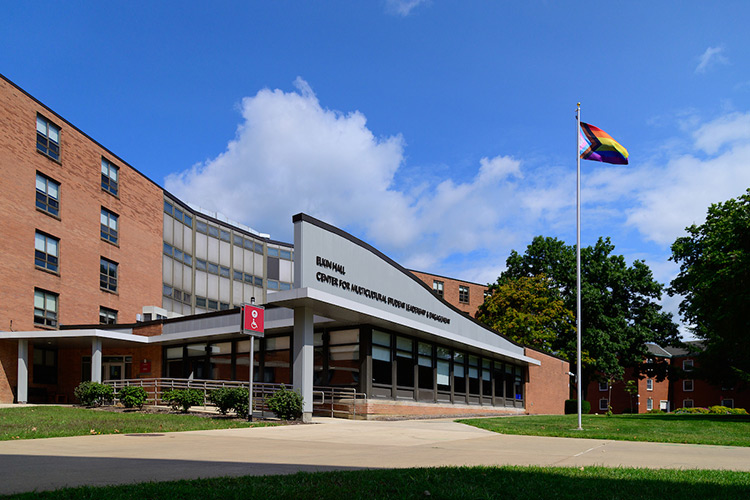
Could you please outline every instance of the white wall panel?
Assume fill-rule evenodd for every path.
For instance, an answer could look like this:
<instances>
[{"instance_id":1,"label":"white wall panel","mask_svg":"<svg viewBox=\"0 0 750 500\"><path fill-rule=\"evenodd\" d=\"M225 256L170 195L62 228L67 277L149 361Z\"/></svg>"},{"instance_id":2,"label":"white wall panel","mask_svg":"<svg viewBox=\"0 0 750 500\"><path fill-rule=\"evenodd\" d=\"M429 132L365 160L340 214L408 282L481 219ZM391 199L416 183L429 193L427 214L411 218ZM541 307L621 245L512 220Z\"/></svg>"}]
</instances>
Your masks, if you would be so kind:
<instances>
[{"instance_id":1,"label":"white wall panel","mask_svg":"<svg viewBox=\"0 0 750 500\"><path fill-rule=\"evenodd\" d=\"M163 273L163 282L171 287L173 282L172 276L173 266L173 259L172 259L165 255L163 255L163 267L162 265Z\"/></svg>"}]
</instances>

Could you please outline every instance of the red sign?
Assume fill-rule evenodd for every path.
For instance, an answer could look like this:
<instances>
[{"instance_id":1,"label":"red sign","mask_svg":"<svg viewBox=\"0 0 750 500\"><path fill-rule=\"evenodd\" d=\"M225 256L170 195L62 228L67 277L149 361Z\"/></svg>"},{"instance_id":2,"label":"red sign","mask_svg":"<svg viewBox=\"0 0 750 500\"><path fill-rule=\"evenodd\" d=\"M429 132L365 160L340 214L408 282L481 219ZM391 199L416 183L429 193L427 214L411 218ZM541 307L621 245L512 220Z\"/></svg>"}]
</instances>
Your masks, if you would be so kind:
<instances>
[{"instance_id":1,"label":"red sign","mask_svg":"<svg viewBox=\"0 0 750 500\"><path fill-rule=\"evenodd\" d=\"M147 360L145 360L140 363L140 373L151 373L151 362Z\"/></svg>"},{"instance_id":2,"label":"red sign","mask_svg":"<svg viewBox=\"0 0 750 500\"><path fill-rule=\"evenodd\" d=\"M264 332L264 308L257 306L246 304L242 306L242 327L243 333L247 333L253 335L258 333L260 337Z\"/></svg>"}]
</instances>

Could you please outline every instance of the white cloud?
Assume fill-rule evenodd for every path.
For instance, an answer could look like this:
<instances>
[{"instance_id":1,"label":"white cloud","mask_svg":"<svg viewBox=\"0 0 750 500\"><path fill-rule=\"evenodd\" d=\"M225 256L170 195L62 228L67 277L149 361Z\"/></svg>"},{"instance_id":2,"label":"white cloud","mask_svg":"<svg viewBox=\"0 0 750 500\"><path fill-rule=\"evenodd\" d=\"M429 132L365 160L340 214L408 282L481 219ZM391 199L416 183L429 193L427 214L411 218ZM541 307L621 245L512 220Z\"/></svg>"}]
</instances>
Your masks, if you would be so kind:
<instances>
[{"instance_id":1,"label":"white cloud","mask_svg":"<svg viewBox=\"0 0 750 500\"><path fill-rule=\"evenodd\" d=\"M694 72L701 74L706 72L711 67L721 64L728 64L729 62L728 58L723 53L725 48L721 47L708 47L704 53L699 58L699 63Z\"/></svg>"},{"instance_id":2,"label":"white cloud","mask_svg":"<svg viewBox=\"0 0 750 500\"><path fill-rule=\"evenodd\" d=\"M405 17L409 15L413 9L422 4L426 3L427 0L386 0L386 11L391 14L400 16Z\"/></svg>"},{"instance_id":3,"label":"white cloud","mask_svg":"<svg viewBox=\"0 0 750 500\"><path fill-rule=\"evenodd\" d=\"M704 151L709 154L714 154L725 145L730 145L750 142L750 113L744 113L734 112L719 118L707 124L701 126L695 131L693 135L696 147Z\"/></svg>"}]
</instances>

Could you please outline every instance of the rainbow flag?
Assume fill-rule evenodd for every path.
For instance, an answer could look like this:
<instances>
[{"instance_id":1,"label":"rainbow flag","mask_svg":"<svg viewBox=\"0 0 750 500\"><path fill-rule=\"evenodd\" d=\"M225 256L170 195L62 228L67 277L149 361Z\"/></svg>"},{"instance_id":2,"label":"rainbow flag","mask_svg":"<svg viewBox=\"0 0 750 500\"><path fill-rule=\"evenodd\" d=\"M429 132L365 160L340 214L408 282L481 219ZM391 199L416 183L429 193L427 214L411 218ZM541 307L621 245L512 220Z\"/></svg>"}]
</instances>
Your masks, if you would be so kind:
<instances>
[{"instance_id":1,"label":"rainbow flag","mask_svg":"<svg viewBox=\"0 0 750 500\"><path fill-rule=\"evenodd\" d=\"M628 164L628 151L608 134L602 130L592 125L581 122L579 133L579 153L581 159L603 162L613 164Z\"/></svg>"}]
</instances>

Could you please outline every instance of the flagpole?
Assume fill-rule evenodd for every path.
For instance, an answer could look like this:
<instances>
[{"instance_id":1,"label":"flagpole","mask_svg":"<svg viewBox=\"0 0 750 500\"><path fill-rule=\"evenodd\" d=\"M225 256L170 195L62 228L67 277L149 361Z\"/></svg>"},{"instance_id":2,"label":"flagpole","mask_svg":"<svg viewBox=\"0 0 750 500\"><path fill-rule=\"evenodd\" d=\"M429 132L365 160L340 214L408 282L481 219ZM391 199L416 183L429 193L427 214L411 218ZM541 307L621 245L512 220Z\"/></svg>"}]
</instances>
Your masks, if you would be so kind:
<instances>
[{"instance_id":1,"label":"flagpole","mask_svg":"<svg viewBox=\"0 0 750 500\"><path fill-rule=\"evenodd\" d=\"M577 192L576 196L577 206L577 210L576 269L577 289L576 304L577 308L576 319L577 341L577 367L576 371L577 393L577 421L578 425L577 430L582 430L582 408L581 343L582 332L581 309L581 232L580 228L581 222L581 186L580 147L580 101L577 105L576 116L576 142L577 146L576 150L577 166Z\"/></svg>"}]
</instances>

